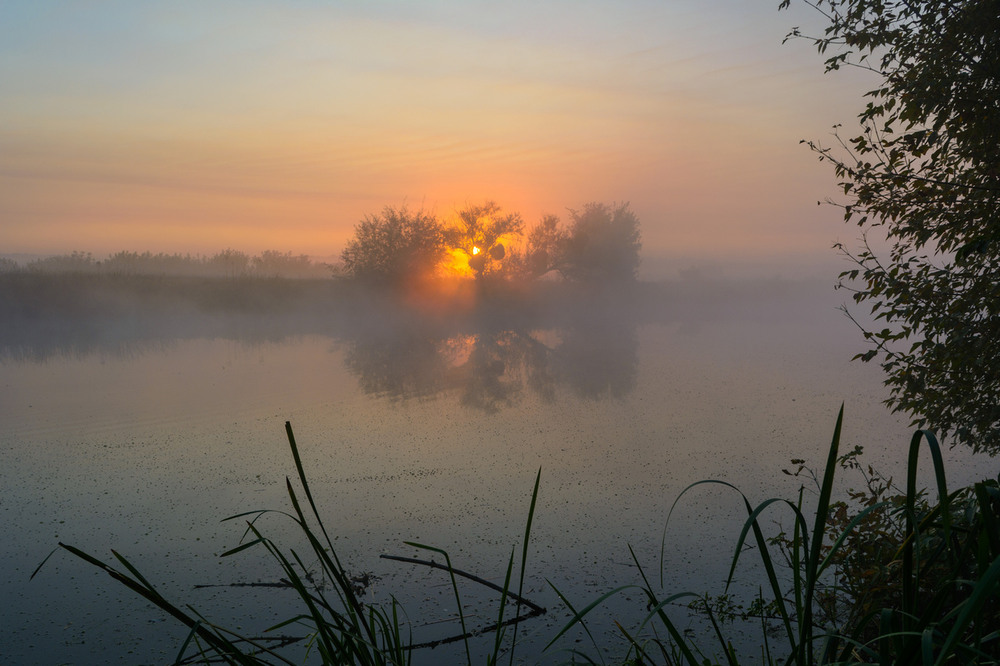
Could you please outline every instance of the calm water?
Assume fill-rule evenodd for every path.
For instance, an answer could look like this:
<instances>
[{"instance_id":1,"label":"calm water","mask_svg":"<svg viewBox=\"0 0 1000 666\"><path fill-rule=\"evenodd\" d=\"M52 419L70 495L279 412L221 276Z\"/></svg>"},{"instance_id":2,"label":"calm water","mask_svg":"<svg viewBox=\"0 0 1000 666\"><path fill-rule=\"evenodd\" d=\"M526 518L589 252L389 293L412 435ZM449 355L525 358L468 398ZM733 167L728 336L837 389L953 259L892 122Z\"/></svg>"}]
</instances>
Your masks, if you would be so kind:
<instances>
[{"instance_id":1,"label":"calm water","mask_svg":"<svg viewBox=\"0 0 1000 666\"><path fill-rule=\"evenodd\" d=\"M291 613L287 590L228 585L277 580L278 569L253 551L221 560L215 555L239 543L243 529L220 519L250 509L288 507L283 479L294 472L282 425L291 420L322 512L347 567L379 577L366 593L371 602L385 601L391 591L404 601L419 637L448 635L455 604L441 572L379 559L379 553L425 556L402 542L412 540L448 549L456 566L501 583L510 549L520 543L535 473L541 468L541 485L528 562L527 595L550 611L518 629L525 661L557 661L564 653L539 651L567 616L546 578L581 606L617 585L638 580L626 545L657 575L664 520L673 499L691 482L708 477L731 481L755 501L780 493L790 497L801 482L779 473L792 457L822 465L839 406L846 403L845 446L865 445L871 463L893 473L910 434L905 420L887 415L878 368L848 363L859 344L854 327L835 308L840 298L822 281L735 293L710 289L675 310L607 318L591 313L537 329L509 329L495 319L448 333L372 328L357 336L283 330L281 322L267 321L265 334L245 322L222 333L88 336L82 344L76 331L0 353L0 480L2 484L2 663L162 663L173 659L186 632L103 574L64 552L58 552L32 581L27 578L60 540L110 561L112 548L129 558L169 598L252 633ZM667 530L664 569L667 590L720 591L741 519L737 496L702 487L683 500ZM488 624L492 608L477 590L468 590L470 624ZM260 524L278 542L298 543L289 522L274 515ZM949 478L956 483L986 475L953 452ZM638 594L618 596L611 609L628 620L642 615ZM572 633L558 648L589 648ZM423 659L431 663L452 654L441 648ZM593 629L602 641L613 633L606 624Z\"/></svg>"}]
</instances>

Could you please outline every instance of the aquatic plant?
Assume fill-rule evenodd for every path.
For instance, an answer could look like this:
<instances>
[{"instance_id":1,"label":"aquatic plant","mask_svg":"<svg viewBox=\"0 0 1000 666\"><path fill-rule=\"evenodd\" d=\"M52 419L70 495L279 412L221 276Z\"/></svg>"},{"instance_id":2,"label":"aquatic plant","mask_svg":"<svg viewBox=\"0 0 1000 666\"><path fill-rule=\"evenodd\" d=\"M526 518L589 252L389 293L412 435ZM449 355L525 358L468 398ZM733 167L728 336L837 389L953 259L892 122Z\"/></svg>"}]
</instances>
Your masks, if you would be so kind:
<instances>
[{"instance_id":1,"label":"aquatic plant","mask_svg":"<svg viewBox=\"0 0 1000 666\"><path fill-rule=\"evenodd\" d=\"M734 485L718 480L702 480L688 486L671 506L671 513L690 489L710 483L737 491L748 514L736 544L724 595L715 599L695 592L662 593L662 548L660 586L653 586L630 546L642 583L617 587L578 610L556 589L573 616L549 645L576 624L585 626L589 615L611 597L629 589L641 589L647 602L647 611L637 628L618 626L630 648L620 663L681 664L742 663L724 628L727 613L759 618L761 626L760 654L752 663L781 664L954 664L1000 662L1000 486L992 480L948 494L939 442L930 431L917 430L910 441L905 495L891 496L888 484L875 484L854 499L864 499L854 511L831 500L836 469L851 462L855 455L839 456L843 409L841 407L823 475L817 479L819 492L811 522L804 506L804 487L795 501L773 497L754 506ZM734 612L728 593L741 558L751 550L757 554L766 579L760 595L747 611ZM681 630L666 610L691 599L708 621L716 645L707 648ZM931 454L935 475L937 504L931 506L917 489L917 464L922 442ZM790 510L793 523L791 533L766 538L759 521L772 507ZM770 637L775 624L781 638ZM588 663L595 663L590 655L579 653Z\"/></svg>"},{"instance_id":2,"label":"aquatic plant","mask_svg":"<svg viewBox=\"0 0 1000 666\"><path fill-rule=\"evenodd\" d=\"M627 642L626 654L613 657L614 664L758 664L1000 664L1000 483L990 480L949 494L939 442L931 432L918 430L910 441L905 492L896 492L888 479L869 472L864 490L849 493L848 501L833 501L833 481L838 469L858 467L859 449L840 454L841 408L822 476L810 472L818 491L813 508L807 508L804 484L794 500L775 497L754 505L732 484L718 480L701 480L686 487L672 504L661 539L660 579L655 586L629 545L641 581L614 588L579 609L553 582L547 581L569 611L570 619L548 642L547 651L576 626L592 638L594 653L569 649L573 663L604 663L607 647L598 646L588 625L595 610L626 590L640 590L647 606L636 627L614 622ZM60 547L102 570L191 629L175 663L292 664L282 647L305 639L309 651L325 664L410 664L414 648L463 641L466 664L475 663L469 639L483 633L494 637L485 663L496 664L506 646L513 664L518 622L546 611L522 596L527 550L541 474L536 475L523 541L517 593L512 590L515 549L511 550L502 587L455 568L447 551L411 541L409 546L442 556L445 563L402 557L388 558L447 571L458 610L459 633L447 639L415 645L402 607L393 596L386 607L367 605L359 599L358 582L341 564L317 509L289 423L286 431L308 512L290 480L286 482L293 512L252 511L227 518L247 520L246 542L222 554L225 558L252 548L265 548L303 604L303 611L269 628L267 637L249 637L216 624L188 606L185 610L164 598L127 558L112 550L122 570L64 543ZM737 492L748 515L736 541L724 594L715 597L692 591L663 593L663 568L671 514L690 490L709 484ZM265 513L277 513L293 520L309 542L309 556L319 561L319 577L332 582L332 593L317 583L297 551L276 546L256 524ZM469 628L456 578L464 577L501 593L495 622L485 627ZM752 550L764 575L759 595L744 609L729 590L739 563ZM750 658L737 654L726 625L736 616L760 622L759 654ZM678 606L687 614L692 608L706 619L711 638L707 644L680 628L672 616ZM933 504L917 487L917 460L924 445L931 455L936 485ZM760 524L764 516L779 508L791 513L791 530L768 538ZM286 636L275 633L290 626L306 635ZM517 605L511 617L507 606Z\"/></svg>"},{"instance_id":3,"label":"aquatic plant","mask_svg":"<svg viewBox=\"0 0 1000 666\"><path fill-rule=\"evenodd\" d=\"M340 561L310 489L290 423L284 425L308 513L290 479L285 480L293 512L258 510L227 517L225 521L245 519L247 540L220 555L227 558L252 548L263 548L279 565L284 583L293 588L302 604L301 612L268 628L262 636L247 636L213 622L188 605L183 608L163 597L129 560L113 549L112 553L123 569L116 568L73 546L62 542L34 571L32 579L56 551L63 549L100 569L189 628L174 663L294 664L281 649L293 643L306 643L306 659L314 652L324 664L346 664L400 666L410 663L414 649L454 641L463 641L468 665L474 663L469 640L472 636L493 633L492 651L485 656L488 664L496 663L504 647L507 628L515 626L515 638L511 641L510 658L513 663L517 623L546 611L522 596L528 545L541 474L536 475L524 536L517 594L511 588L515 549L511 551L502 588L454 567L446 550L408 541L407 545L441 555L447 564L410 558L390 558L443 570L449 574L458 609L461 632L452 637L421 645L414 644L404 611L394 596L387 606L364 604L359 597L364 581L350 574ZM491 626L468 629L455 576L464 577L501 593L496 621ZM282 548L265 535L257 525L259 517L273 512L293 520L310 546L303 556L293 548ZM510 602L517 608L513 617L504 618ZM319 571L312 570L305 564L315 558ZM291 636L276 633L289 628L297 633ZM530 609L521 615L522 606Z\"/></svg>"}]
</instances>

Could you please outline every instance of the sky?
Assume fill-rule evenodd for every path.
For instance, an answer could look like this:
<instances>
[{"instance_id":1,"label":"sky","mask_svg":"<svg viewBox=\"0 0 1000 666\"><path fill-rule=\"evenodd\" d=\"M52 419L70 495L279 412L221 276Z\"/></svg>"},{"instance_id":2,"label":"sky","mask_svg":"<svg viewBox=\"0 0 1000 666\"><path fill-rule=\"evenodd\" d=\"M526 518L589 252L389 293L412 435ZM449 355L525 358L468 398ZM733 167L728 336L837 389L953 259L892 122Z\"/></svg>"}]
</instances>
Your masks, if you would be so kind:
<instances>
[{"instance_id":1,"label":"sky","mask_svg":"<svg viewBox=\"0 0 1000 666\"><path fill-rule=\"evenodd\" d=\"M337 256L360 220L388 205L427 209L446 219L464 205L493 200L533 224L546 213L562 216L591 202L629 202L641 221L644 258L689 256L725 262L830 256L832 243L858 237L835 208L816 203L837 193L833 174L799 140L831 141L833 124L850 125L863 106L862 93L875 83L860 73L823 73L822 57L807 40L781 41L794 25L814 34L823 30L822 16L799 3L779 13L777 0L442 0L422 2L303 0L272 1L0 0L0 254L83 252L105 255L119 250L210 254L229 248L255 253L269 249L321 257Z\"/></svg>"}]
</instances>

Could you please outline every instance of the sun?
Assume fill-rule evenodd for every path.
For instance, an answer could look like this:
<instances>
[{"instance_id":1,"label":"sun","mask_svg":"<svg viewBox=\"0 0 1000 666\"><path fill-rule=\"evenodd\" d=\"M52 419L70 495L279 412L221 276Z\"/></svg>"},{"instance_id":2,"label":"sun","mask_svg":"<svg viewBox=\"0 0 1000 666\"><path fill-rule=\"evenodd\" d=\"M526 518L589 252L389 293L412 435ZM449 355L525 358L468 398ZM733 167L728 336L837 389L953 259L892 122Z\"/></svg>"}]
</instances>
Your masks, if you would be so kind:
<instances>
[{"instance_id":1,"label":"sun","mask_svg":"<svg viewBox=\"0 0 1000 666\"><path fill-rule=\"evenodd\" d=\"M474 273L469 264L470 255L466 251L454 248L447 251L447 256L438 267L438 273L441 277L454 278L470 278L474 277Z\"/></svg>"}]
</instances>

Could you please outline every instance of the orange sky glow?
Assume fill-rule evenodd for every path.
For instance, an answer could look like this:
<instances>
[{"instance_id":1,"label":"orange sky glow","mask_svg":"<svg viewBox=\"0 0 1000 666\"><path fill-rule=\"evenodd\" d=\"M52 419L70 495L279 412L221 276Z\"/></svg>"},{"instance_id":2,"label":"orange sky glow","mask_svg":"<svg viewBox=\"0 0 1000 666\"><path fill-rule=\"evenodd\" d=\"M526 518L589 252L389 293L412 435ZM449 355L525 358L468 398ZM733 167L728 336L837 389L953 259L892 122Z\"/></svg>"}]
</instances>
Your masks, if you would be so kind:
<instances>
[{"instance_id":1,"label":"orange sky glow","mask_svg":"<svg viewBox=\"0 0 1000 666\"><path fill-rule=\"evenodd\" d=\"M715 256L825 252L835 240L854 237L834 208L816 206L816 200L836 194L832 174L797 142L803 138L828 138L831 125L855 118L867 80L857 75L823 75L821 60L807 42L780 44L790 27L818 20L807 11L776 12L776 3L734 0L664 3L643 2L507 3L502 10L472 2L417 6L405 3L198 3L63 5L43 0L0 4L0 253L114 252L120 250L210 254L229 247L253 253L271 249L327 258L338 256L357 222L387 205L423 208L446 218L463 206L490 200L522 215L529 227L549 212L559 215L592 201L629 201L642 222L643 255L676 254Z\"/></svg>"}]
</instances>

